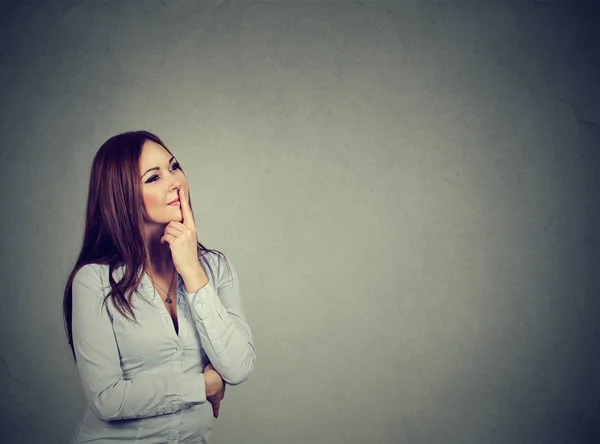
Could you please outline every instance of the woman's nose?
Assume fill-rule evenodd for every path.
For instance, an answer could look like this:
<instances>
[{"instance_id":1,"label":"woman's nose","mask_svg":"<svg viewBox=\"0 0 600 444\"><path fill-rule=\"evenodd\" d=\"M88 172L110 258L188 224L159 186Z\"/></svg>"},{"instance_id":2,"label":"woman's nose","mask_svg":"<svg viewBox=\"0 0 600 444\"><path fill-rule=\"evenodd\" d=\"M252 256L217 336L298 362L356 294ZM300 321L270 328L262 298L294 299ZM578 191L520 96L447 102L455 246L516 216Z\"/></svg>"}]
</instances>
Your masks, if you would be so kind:
<instances>
[{"instance_id":1,"label":"woman's nose","mask_svg":"<svg viewBox=\"0 0 600 444\"><path fill-rule=\"evenodd\" d=\"M178 178L174 178L172 182L171 183L170 189L173 190L180 190L182 185L182 180Z\"/></svg>"}]
</instances>

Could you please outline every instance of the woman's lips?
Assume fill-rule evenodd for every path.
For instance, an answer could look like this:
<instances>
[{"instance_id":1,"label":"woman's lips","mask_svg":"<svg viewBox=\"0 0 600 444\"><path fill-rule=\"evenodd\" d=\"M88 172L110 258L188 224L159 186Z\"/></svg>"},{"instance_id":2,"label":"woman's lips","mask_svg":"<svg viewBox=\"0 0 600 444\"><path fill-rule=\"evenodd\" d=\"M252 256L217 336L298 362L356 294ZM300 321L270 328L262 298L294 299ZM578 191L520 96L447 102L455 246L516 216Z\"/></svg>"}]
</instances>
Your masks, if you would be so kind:
<instances>
[{"instance_id":1,"label":"woman's lips","mask_svg":"<svg viewBox=\"0 0 600 444\"><path fill-rule=\"evenodd\" d=\"M176 200L172 202L167 205L174 206L178 206L180 205L180 201L178 200Z\"/></svg>"}]
</instances>

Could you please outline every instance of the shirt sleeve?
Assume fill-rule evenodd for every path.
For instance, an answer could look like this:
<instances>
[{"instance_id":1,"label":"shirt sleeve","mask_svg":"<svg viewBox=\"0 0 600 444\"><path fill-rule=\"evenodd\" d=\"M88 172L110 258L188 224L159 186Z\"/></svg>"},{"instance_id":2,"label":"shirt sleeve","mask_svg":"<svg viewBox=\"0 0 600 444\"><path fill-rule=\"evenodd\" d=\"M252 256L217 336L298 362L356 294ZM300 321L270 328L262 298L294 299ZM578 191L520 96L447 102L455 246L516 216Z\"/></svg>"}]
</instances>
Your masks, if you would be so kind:
<instances>
[{"instance_id":1,"label":"shirt sleeve","mask_svg":"<svg viewBox=\"0 0 600 444\"><path fill-rule=\"evenodd\" d=\"M87 402L93 412L104 421L121 419L142 418L175 412L196 403L206 402L204 377L201 373L142 377L130 379L124 379L120 364L120 357L112 325L112 319L107 307L103 302L105 296L100 275L96 267L90 264L83 267L78 271L74 279L72 288L73 304L72 322L73 342L78 368Z\"/></svg>"},{"instance_id":2,"label":"shirt sleeve","mask_svg":"<svg viewBox=\"0 0 600 444\"><path fill-rule=\"evenodd\" d=\"M252 372L254 367L256 353L250 329L244 317L242 301L240 293L238 277L231 262L225 263L226 259L219 258L216 264L205 256L203 265L209 277L209 282L203 287L194 293L186 293L194 322L199 333L202 345L212 364L224 380L231 385L237 385L247 380ZM216 276L214 276L210 265L211 261L216 268Z\"/></svg>"}]
</instances>

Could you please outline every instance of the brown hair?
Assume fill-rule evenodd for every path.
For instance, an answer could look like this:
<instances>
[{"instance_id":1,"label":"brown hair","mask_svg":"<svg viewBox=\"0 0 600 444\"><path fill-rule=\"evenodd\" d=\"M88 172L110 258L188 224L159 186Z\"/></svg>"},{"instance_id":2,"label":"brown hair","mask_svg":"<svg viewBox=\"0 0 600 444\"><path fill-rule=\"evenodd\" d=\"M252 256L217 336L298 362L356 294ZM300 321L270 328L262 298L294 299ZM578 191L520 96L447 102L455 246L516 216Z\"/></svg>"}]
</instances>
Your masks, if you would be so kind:
<instances>
[{"instance_id":1,"label":"brown hair","mask_svg":"<svg viewBox=\"0 0 600 444\"><path fill-rule=\"evenodd\" d=\"M119 312L131 321L136 321L131 301L132 296L143 278L143 267L147 260L143 236L143 223L145 211L141 195L141 186L139 182L139 160L144 142L149 140L159 144L172 155L163 142L155 135L146 131L136 131L121 134L111 137L100 147L93 160L90 177L83 243L82 247L74 267L69 276L64 290L63 307L65 326L69 343L75 359L72 331L72 283L77 272L85 265L93 263L109 265L109 281L111 289L105 298L104 303L110 298ZM116 282L113 277L113 271L121 265L125 266L124 275L120 281ZM198 257L212 251L222 256L221 252L207 249L198 241Z\"/></svg>"}]
</instances>

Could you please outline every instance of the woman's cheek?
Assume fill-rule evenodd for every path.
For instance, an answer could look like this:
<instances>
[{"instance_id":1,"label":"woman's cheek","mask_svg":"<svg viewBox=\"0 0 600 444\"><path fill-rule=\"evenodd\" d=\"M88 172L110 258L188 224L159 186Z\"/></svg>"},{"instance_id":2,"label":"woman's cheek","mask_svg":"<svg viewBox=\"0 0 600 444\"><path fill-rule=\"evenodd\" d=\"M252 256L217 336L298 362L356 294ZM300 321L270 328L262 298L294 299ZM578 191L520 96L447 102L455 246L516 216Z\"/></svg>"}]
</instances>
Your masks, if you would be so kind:
<instances>
[{"instance_id":1,"label":"woman's cheek","mask_svg":"<svg viewBox=\"0 0 600 444\"><path fill-rule=\"evenodd\" d=\"M146 193L143 197L145 208L146 206L146 211L151 217L153 212L155 212L158 206L160 200L159 196L153 193Z\"/></svg>"}]
</instances>

